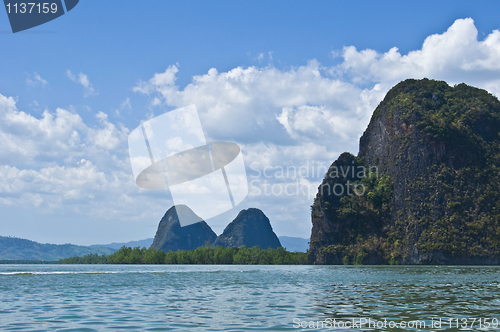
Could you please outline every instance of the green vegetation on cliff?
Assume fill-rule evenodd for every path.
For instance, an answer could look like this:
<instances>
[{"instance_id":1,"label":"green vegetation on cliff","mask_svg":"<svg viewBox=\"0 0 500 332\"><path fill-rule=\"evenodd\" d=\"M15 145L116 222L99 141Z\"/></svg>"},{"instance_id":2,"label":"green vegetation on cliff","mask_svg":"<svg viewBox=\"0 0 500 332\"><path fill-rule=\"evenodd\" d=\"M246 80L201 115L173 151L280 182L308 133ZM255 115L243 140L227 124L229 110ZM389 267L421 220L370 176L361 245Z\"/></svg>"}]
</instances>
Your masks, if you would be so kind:
<instances>
[{"instance_id":1,"label":"green vegetation on cliff","mask_svg":"<svg viewBox=\"0 0 500 332\"><path fill-rule=\"evenodd\" d=\"M250 209L240 211L238 215L224 230L222 234L218 236L215 242L214 246L231 247L239 247L243 246L250 247L258 246L264 248L271 248L276 249L282 246L273 230L269 220L261 210L256 208L248 208Z\"/></svg>"},{"instance_id":2,"label":"green vegetation on cliff","mask_svg":"<svg viewBox=\"0 0 500 332\"><path fill-rule=\"evenodd\" d=\"M60 260L59 264L234 264L249 265L253 264L268 265L284 265L307 264L307 254L299 252L289 253L283 248L262 250L257 246L250 248L243 246L239 248L236 247L228 248L217 246L215 247L200 247L194 250L184 250L164 252L153 248L123 247L116 252L108 256L104 256L90 255L82 257L73 257Z\"/></svg>"},{"instance_id":3,"label":"green vegetation on cliff","mask_svg":"<svg viewBox=\"0 0 500 332\"><path fill-rule=\"evenodd\" d=\"M310 263L324 264L498 264L500 255L500 101L485 91L462 84L452 87L445 82L425 80L407 80L394 87L376 109L368 127L361 139L358 158L345 152L329 169L353 167L367 171L350 173L346 176L327 173L312 207L313 228L309 256ZM360 195L347 193L348 185L352 190L355 183L365 191ZM336 185L337 192L326 190Z\"/></svg>"},{"instance_id":4,"label":"green vegetation on cliff","mask_svg":"<svg viewBox=\"0 0 500 332\"><path fill-rule=\"evenodd\" d=\"M157 250L161 250L167 252L170 250L192 250L204 246L207 241L212 244L217 237L209 225L198 216L188 207L184 205L177 205L171 207L164 215L160 222L152 244L152 247ZM184 218L194 220L201 220L198 222L182 227L180 223L178 213L180 213Z\"/></svg>"}]
</instances>

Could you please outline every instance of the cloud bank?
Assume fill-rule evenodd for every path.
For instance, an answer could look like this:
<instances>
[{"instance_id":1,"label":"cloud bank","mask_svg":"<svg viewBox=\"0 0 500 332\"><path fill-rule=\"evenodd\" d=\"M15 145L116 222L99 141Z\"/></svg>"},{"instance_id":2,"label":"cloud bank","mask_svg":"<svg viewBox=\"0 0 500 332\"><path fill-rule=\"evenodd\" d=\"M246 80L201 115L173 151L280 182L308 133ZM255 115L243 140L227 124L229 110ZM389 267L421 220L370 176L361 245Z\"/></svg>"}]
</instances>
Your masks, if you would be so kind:
<instances>
[{"instance_id":1,"label":"cloud bank","mask_svg":"<svg viewBox=\"0 0 500 332\"><path fill-rule=\"evenodd\" d=\"M409 78L427 78L447 81L451 85L463 82L486 90L500 97L500 32L495 30L480 41L472 18L458 19L444 32L426 37L421 48L402 55L395 46L383 53L368 49L358 51L355 46L346 46L338 55L343 59L338 65L326 66L313 59L305 65L282 69L269 65L265 67L237 67L223 73L212 67L206 74L194 76L191 83L182 88L176 84L179 65L169 65L164 72L157 73L133 87L134 93L121 106L120 110L131 110L131 102L138 94L149 96L149 109L157 116L166 110L196 104L207 138L212 141L233 141L241 145L250 179L261 192L254 189L244 204L262 208L269 216L278 235L305 236L310 230L309 206L313 198L302 190L291 196L285 193L265 195L265 185L285 186L296 182L303 188L312 188L312 196L322 176L320 172L306 178L278 177L264 178L256 176L261 171L291 166L324 169L343 151L357 154L359 138L368 124L373 111L389 89L399 81ZM108 119L107 113L97 112L98 125L87 125L79 114L63 109L47 110L38 118L18 109L13 98L0 95L0 152L2 184L0 188L0 205L28 204L39 209L72 209L104 219L127 215L145 221L149 211L168 208L165 196L139 190L133 183L126 145L129 129ZM86 96L96 93L86 74L74 75L69 69L66 74L71 80L82 85ZM120 116L119 109L112 111ZM33 78L43 84L43 79Z\"/></svg>"}]
</instances>

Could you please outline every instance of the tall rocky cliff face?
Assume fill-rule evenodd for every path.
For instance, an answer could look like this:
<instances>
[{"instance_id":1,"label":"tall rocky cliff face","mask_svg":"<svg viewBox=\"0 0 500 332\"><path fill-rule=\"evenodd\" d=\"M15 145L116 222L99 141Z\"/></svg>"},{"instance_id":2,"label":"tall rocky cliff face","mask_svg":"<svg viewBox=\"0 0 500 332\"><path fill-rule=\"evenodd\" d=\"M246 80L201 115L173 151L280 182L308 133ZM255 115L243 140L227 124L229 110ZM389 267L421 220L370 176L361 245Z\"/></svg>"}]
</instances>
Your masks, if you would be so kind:
<instances>
[{"instance_id":1,"label":"tall rocky cliff face","mask_svg":"<svg viewBox=\"0 0 500 332\"><path fill-rule=\"evenodd\" d=\"M261 249L266 249L271 248L276 249L281 246L280 242L273 230L269 220L260 209L250 208L249 209L240 211L238 215L225 229L215 242L215 246L219 245L225 247L239 247L244 245L248 248L256 246L260 246Z\"/></svg>"},{"instance_id":2,"label":"tall rocky cliff face","mask_svg":"<svg viewBox=\"0 0 500 332\"><path fill-rule=\"evenodd\" d=\"M500 101L485 91L462 84L452 87L445 82L424 79L403 81L391 89L375 111L368 127L361 138L358 157L345 152L331 166L320 187L312 208L312 231L308 261L315 264L500 264Z\"/></svg>"},{"instance_id":3,"label":"tall rocky cliff face","mask_svg":"<svg viewBox=\"0 0 500 332\"><path fill-rule=\"evenodd\" d=\"M177 213L176 208L180 210L183 215L189 216L189 214L193 214L193 218L200 219L187 206L182 205L178 205L170 208L161 220L159 225L151 247L158 250L163 250L164 252L180 250L193 250L199 247L205 246L207 244L211 245L215 240L217 236L205 221L200 222L183 227L181 227Z\"/></svg>"}]
</instances>

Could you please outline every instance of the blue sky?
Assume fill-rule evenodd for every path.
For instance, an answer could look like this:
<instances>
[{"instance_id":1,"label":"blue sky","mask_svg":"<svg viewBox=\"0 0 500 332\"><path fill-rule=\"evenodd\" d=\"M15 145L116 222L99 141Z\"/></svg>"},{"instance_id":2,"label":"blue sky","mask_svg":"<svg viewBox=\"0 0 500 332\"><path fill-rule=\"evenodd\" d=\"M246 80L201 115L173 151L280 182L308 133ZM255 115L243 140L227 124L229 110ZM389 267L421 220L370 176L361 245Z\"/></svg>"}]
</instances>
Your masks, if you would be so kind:
<instances>
[{"instance_id":1,"label":"blue sky","mask_svg":"<svg viewBox=\"0 0 500 332\"><path fill-rule=\"evenodd\" d=\"M0 216L0 234L32 239L40 242L88 244L137 240L153 236L160 218L172 203L168 193L142 191L133 184L126 144L128 133L143 121L178 107L196 104L208 139L235 141L241 146L250 179L264 168L278 170L282 167L326 167L343 151L357 152L357 141L368 123L371 113L391 86L404 79L426 77L445 80L452 84L463 82L483 88L498 96L500 91L500 42L498 38L500 3L496 1L377 1L194 1L82 0L72 11L52 22L12 35L5 10L0 10L0 114L3 124L0 128ZM297 181L313 190L311 196L250 195L242 205L209 222L218 234L242 207L259 207L268 215L278 235L309 237L310 230L309 208L314 189L322 178L316 174L302 179L274 176L268 183L280 185Z\"/></svg>"}]
</instances>

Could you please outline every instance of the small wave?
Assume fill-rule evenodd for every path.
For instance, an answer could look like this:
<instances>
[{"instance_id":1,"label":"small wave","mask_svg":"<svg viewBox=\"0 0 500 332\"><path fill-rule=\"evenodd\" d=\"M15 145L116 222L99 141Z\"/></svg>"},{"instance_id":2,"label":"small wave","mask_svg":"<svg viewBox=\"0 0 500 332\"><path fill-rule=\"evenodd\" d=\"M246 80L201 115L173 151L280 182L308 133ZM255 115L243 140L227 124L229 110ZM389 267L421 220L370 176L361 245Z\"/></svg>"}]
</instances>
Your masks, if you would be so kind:
<instances>
[{"instance_id":1,"label":"small wave","mask_svg":"<svg viewBox=\"0 0 500 332\"><path fill-rule=\"evenodd\" d=\"M125 273L121 271L90 272L80 271L52 271L48 272L38 271L34 272L26 271L14 271L10 272L0 272L0 275L58 275L79 274L108 274Z\"/></svg>"},{"instance_id":2,"label":"small wave","mask_svg":"<svg viewBox=\"0 0 500 332\"><path fill-rule=\"evenodd\" d=\"M151 270L149 271L18 271L0 272L0 276L5 275L5 276L14 275L70 275L74 274L76 275L80 274L87 275L93 275L116 274L169 274L176 273L174 274L182 273L180 274L201 273L221 273L225 271L219 270L192 271L186 270L176 270L172 271L158 270Z\"/></svg>"}]
</instances>

